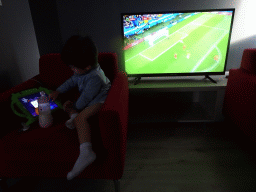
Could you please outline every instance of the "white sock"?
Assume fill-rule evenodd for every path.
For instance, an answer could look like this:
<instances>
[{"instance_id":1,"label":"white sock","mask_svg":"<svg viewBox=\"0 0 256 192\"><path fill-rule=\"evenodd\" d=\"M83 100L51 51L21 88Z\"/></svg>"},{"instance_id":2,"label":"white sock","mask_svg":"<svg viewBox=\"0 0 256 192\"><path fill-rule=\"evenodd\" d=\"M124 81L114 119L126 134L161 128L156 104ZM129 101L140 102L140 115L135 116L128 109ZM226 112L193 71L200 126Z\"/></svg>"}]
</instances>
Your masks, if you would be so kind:
<instances>
[{"instance_id":1,"label":"white sock","mask_svg":"<svg viewBox=\"0 0 256 192\"><path fill-rule=\"evenodd\" d=\"M73 122L73 121L78 114L79 113L73 113L70 117L70 119L64 124L70 129L74 129L75 127L74 123Z\"/></svg>"},{"instance_id":2,"label":"white sock","mask_svg":"<svg viewBox=\"0 0 256 192\"><path fill-rule=\"evenodd\" d=\"M77 176L89 165L96 159L96 155L93 151L91 146L92 146L91 142L85 142L80 145L80 154L72 170L72 171L67 174L67 180L70 180Z\"/></svg>"}]
</instances>

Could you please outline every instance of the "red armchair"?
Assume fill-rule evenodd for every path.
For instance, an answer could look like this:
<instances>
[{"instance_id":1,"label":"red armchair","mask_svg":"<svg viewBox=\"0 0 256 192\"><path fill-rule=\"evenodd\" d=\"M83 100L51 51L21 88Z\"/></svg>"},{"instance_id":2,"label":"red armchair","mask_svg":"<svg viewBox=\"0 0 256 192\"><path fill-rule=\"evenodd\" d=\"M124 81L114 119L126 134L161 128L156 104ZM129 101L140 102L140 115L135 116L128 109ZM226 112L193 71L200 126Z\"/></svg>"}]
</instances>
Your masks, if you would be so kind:
<instances>
[{"instance_id":1,"label":"red armchair","mask_svg":"<svg viewBox=\"0 0 256 192\"><path fill-rule=\"evenodd\" d=\"M242 136L246 139L251 142L256 142L256 49L245 49L243 53L241 65L239 69L230 69L229 74L224 100L223 109L223 114L229 123L229 127L238 128L238 133L242 133L237 140L241 140Z\"/></svg>"},{"instance_id":2,"label":"red armchair","mask_svg":"<svg viewBox=\"0 0 256 192\"><path fill-rule=\"evenodd\" d=\"M60 54L48 54L41 56L39 63L39 74L31 79L1 94L0 101L2 108L5 112L3 119L11 119L8 127L2 127L0 131L0 178L4 179L13 178L31 177L66 178L67 174L72 168L79 154L79 144L77 130L71 130L65 127L65 121L69 119L68 115L62 110L53 114L54 120L54 124L48 128L40 128L37 121L31 125L29 130L22 132L17 131L21 128L21 123L23 119L15 115L10 108L11 99L11 94L36 87L43 86L53 91L73 74L72 70L61 62ZM96 160L83 171L77 178L100 179L114 180L116 192L120 190L120 180L123 174L124 168L126 149L128 120L128 99L129 95L128 80L125 74L117 69L117 55L114 53L99 53L98 60L105 74L112 83L107 99L99 112L88 120L91 126L91 137L92 147L97 156ZM78 89L74 89L60 96L62 104L68 98L78 99L79 94Z\"/></svg>"}]
</instances>

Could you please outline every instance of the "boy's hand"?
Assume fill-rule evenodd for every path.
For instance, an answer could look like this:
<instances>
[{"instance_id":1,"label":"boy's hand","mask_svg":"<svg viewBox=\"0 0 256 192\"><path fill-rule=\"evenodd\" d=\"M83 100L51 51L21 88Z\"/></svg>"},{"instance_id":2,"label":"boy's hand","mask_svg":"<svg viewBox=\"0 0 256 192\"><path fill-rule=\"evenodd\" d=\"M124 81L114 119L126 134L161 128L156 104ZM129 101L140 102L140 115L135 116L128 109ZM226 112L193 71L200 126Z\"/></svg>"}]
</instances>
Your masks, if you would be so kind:
<instances>
[{"instance_id":1,"label":"boy's hand","mask_svg":"<svg viewBox=\"0 0 256 192\"><path fill-rule=\"evenodd\" d=\"M54 102L58 96L58 95L61 93L57 91L53 91L51 94L50 92L49 99L52 99Z\"/></svg>"},{"instance_id":2,"label":"boy's hand","mask_svg":"<svg viewBox=\"0 0 256 192\"><path fill-rule=\"evenodd\" d=\"M73 108L73 102L69 100L67 101L63 104L63 110L67 112L70 112Z\"/></svg>"}]
</instances>

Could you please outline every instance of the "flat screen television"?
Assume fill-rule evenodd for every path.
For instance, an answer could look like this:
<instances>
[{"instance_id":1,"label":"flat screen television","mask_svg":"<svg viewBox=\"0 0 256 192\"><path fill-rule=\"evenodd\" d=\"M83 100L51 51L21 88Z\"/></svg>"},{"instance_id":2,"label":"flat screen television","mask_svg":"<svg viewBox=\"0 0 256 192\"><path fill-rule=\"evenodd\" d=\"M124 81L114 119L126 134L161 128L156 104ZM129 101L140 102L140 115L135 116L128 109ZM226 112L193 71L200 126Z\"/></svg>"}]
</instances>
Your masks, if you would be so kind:
<instances>
[{"instance_id":1,"label":"flat screen television","mask_svg":"<svg viewBox=\"0 0 256 192\"><path fill-rule=\"evenodd\" d=\"M121 13L123 45L122 51L123 57L123 63L125 71L128 77L137 77L138 81L141 77L164 76L194 76L202 75L212 80L208 75L224 75L225 73L229 48L235 9L216 9L212 10L174 11L151 12Z\"/></svg>"}]
</instances>

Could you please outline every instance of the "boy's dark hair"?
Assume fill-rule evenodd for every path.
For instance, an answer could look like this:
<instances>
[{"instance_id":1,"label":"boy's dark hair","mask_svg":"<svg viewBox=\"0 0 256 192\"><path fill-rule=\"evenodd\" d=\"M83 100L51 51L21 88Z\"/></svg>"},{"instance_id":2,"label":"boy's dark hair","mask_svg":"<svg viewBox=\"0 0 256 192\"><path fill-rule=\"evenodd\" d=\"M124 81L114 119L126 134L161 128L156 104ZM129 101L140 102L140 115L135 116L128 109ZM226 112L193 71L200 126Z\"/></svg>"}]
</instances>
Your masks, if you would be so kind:
<instances>
[{"instance_id":1,"label":"boy's dark hair","mask_svg":"<svg viewBox=\"0 0 256 192\"><path fill-rule=\"evenodd\" d=\"M74 35L68 39L63 48L61 54L61 58L65 65L72 65L80 69L84 69L89 66L93 67L92 68L96 67L96 66L98 62L98 52L97 48L95 44L89 36L87 36L83 37L78 35Z\"/></svg>"}]
</instances>

